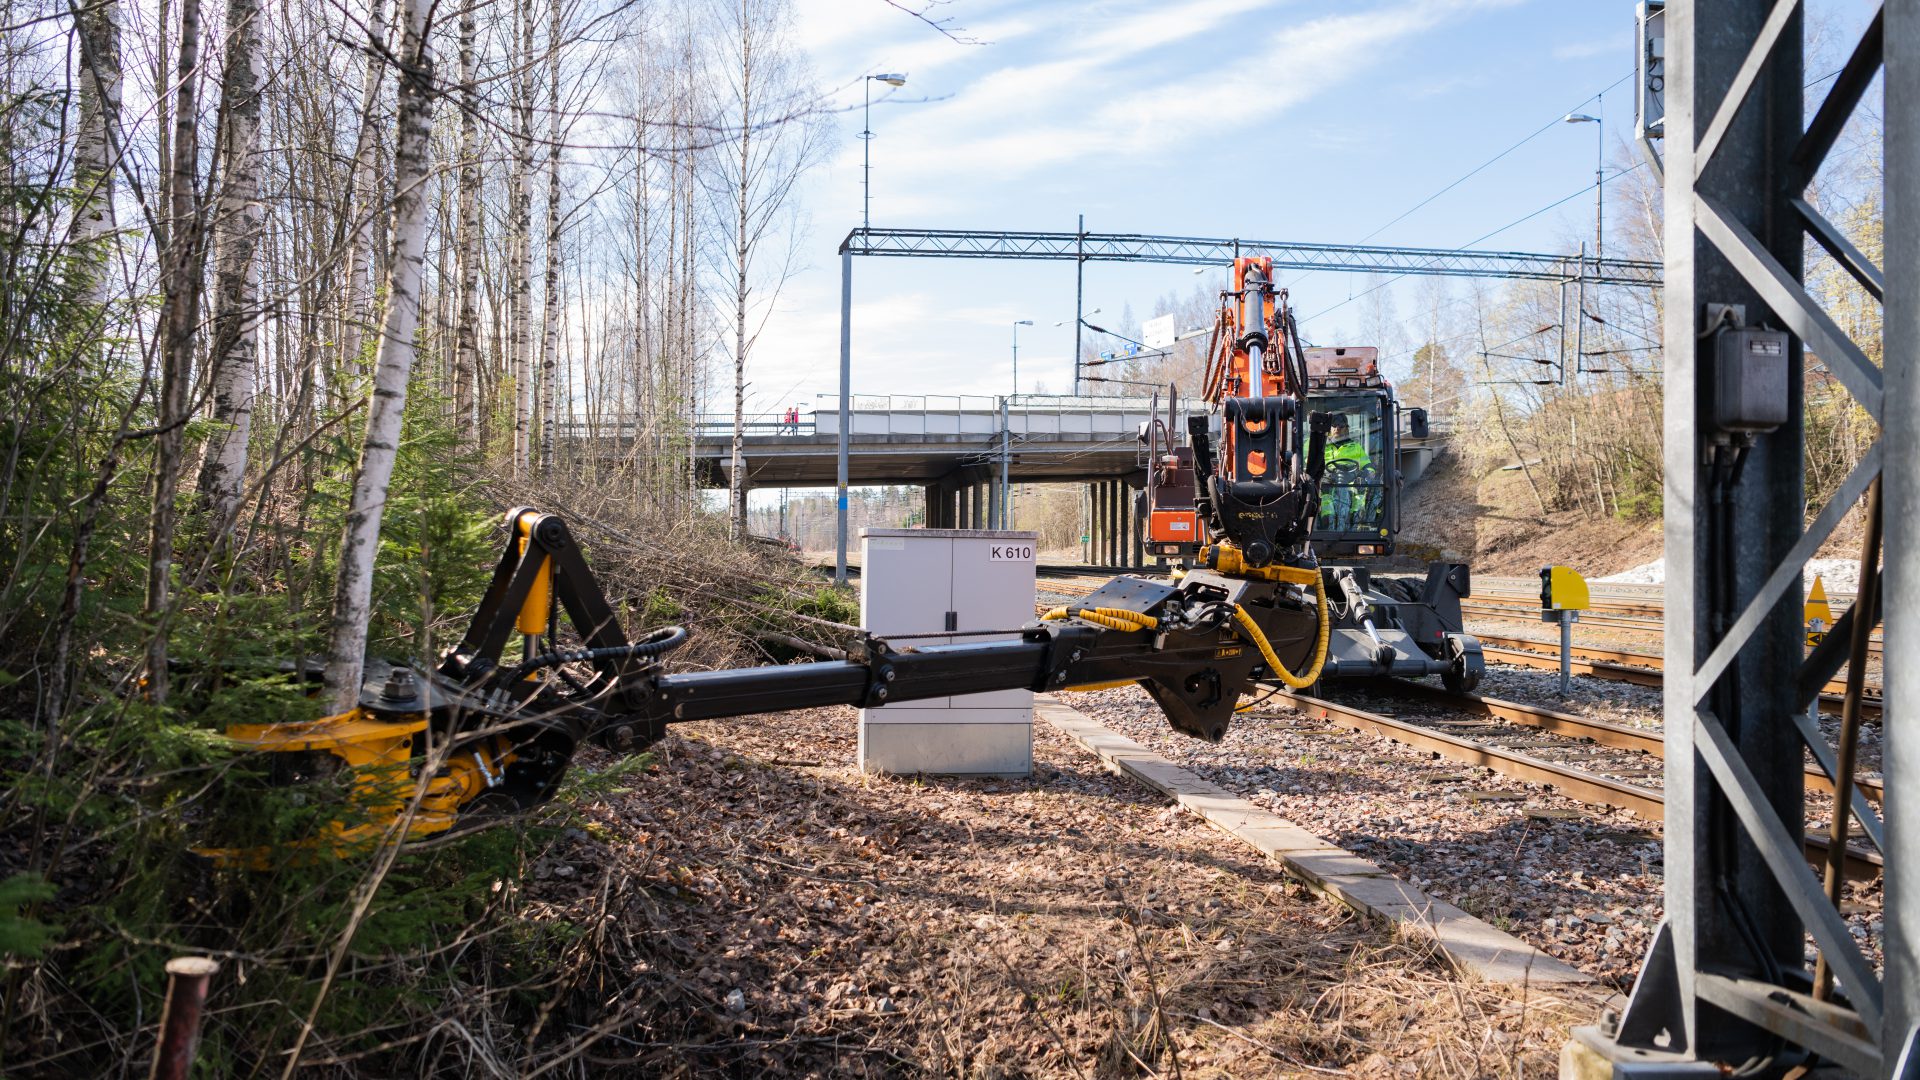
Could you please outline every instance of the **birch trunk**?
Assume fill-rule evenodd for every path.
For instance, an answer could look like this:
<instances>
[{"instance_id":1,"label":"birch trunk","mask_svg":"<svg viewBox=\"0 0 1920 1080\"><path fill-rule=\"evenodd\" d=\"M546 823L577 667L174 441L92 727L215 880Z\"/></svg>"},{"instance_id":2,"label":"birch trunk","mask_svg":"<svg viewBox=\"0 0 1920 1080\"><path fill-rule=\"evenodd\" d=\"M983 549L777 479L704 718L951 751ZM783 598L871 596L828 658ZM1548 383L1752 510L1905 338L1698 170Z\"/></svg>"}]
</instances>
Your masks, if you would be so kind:
<instances>
[{"instance_id":1,"label":"birch trunk","mask_svg":"<svg viewBox=\"0 0 1920 1080\"><path fill-rule=\"evenodd\" d=\"M755 40L747 0L740 0L738 95L738 170L731 193L735 205L734 268L735 329L733 422L731 447L730 502L732 514L730 533L736 539L744 539L748 533L744 443L744 400L749 290L748 267L753 244L749 232L749 216L755 188L752 152L755 100Z\"/></svg>"},{"instance_id":2,"label":"birch trunk","mask_svg":"<svg viewBox=\"0 0 1920 1080\"><path fill-rule=\"evenodd\" d=\"M515 393L513 476L517 479L525 477L530 461L530 427L533 399L531 343L531 188L533 169L532 122L534 32L532 0L521 0L517 12L520 46L515 79L516 95L515 164L512 191L512 236L513 266L509 274L514 300L512 332L512 358Z\"/></svg>"},{"instance_id":3,"label":"birch trunk","mask_svg":"<svg viewBox=\"0 0 1920 1080\"><path fill-rule=\"evenodd\" d=\"M404 23L396 123L392 246L378 356L362 454L355 473L340 553L325 677L325 694L336 711L347 711L357 703L369 622L372 585L382 516L399 443L419 315L426 228L426 184L429 168L433 82L432 57L427 44L432 0L403 0Z\"/></svg>"},{"instance_id":4,"label":"birch trunk","mask_svg":"<svg viewBox=\"0 0 1920 1080\"><path fill-rule=\"evenodd\" d=\"M678 343L681 389L677 425L681 430L684 449L685 514L690 521L699 511L698 432L698 413L699 403L696 367L694 236L695 224L693 209L695 182L694 150L690 141L684 152L682 191L681 284L679 321L680 335ZM693 68L692 49L689 43L685 61L688 72Z\"/></svg>"},{"instance_id":5,"label":"birch trunk","mask_svg":"<svg viewBox=\"0 0 1920 1080\"><path fill-rule=\"evenodd\" d=\"M123 80L119 42L120 16L118 0L100 0L81 9L77 21L80 56L79 121L74 153L75 186L81 198L75 210L76 238L85 250L113 233L116 225L112 203L113 149L120 140L119 120ZM69 662L91 545L112 479L117 472L128 421L124 420L98 470L96 482L83 505L71 544L60 608L56 618L45 708L50 732L56 734L67 696ZM88 251L80 272L90 276L76 292L93 305L104 304L108 296L105 252Z\"/></svg>"},{"instance_id":6,"label":"birch trunk","mask_svg":"<svg viewBox=\"0 0 1920 1080\"><path fill-rule=\"evenodd\" d=\"M259 164L256 152L264 71L260 54L262 12L259 0L228 0L228 52L222 92L227 124L224 149L225 186L218 203L213 227L217 269L209 362L213 373L213 408L217 429L209 444L199 479L199 493L212 511L211 528L214 545L221 546L237 515L246 466L255 393L259 317L254 256L264 216L259 194Z\"/></svg>"},{"instance_id":7,"label":"birch trunk","mask_svg":"<svg viewBox=\"0 0 1920 1080\"><path fill-rule=\"evenodd\" d=\"M549 0L548 101L549 105L543 337L541 356L540 402L540 468L543 474L552 469L555 429L554 409L561 293L560 257L561 251L561 203L560 170L561 154L560 45L563 39L563 0Z\"/></svg>"},{"instance_id":8,"label":"birch trunk","mask_svg":"<svg viewBox=\"0 0 1920 1080\"><path fill-rule=\"evenodd\" d=\"M73 174L79 199L75 209L75 238L85 249L114 231L113 185L114 147L118 144L123 78L119 41L119 0L97 0L80 8L77 23L79 46L79 122L75 140ZM85 266L90 278L82 295L97 305L106 301L105 253L89 250Z\"/></svg>"},{"instance_id":9,"label":"birch trunk","mask_svg":"<svg viewBox=\"0 0 1920 1080\"><path fill-rule=\"evenodd\" d=\"M200 291L199 229L196 184L198 158L197 97L200 24L199 0L182 0L171 150L168 239L166 244L160 354L161 382L155 441L154 482L145 616L152 634L147 650L147 687L151 701L163 703L168 691L167 617L170 609L176 510Z\"/></svg>"},{"instance_id":10,"label":"birch trunk","mask_svg":"<svg viewBox=\"0 0 1920 1080\"><path fill-rule=\"evenodd\" d=\"M384 69L381 58L387 44L386 0L370 0L368 11L368 53L361 96L360 123L343 211L350 222L348 265L345 292L345 309L341 331L342 357L349 371L360 371L365 326L372 324L372 299L368 278L371 246L377 233L374 221L375 155L378 141L375 120Z\"/></svg>"},{"instance_id":11,"label":"birch trunk","mask_svg":"<svg viewBox=\"0 0 1920 1080\"><path fill-rule=\"evenodd\" d=\"M477 24L474 7L470 5L462 11L459 32L461 91L459 194L457 258L459 281L459 306L456 331L455 402L458 429L468 443L477 443L480 432L475 397L479 375L477 295L478 291L480 188L475 43Z\"/></svg>"}]
</instances>

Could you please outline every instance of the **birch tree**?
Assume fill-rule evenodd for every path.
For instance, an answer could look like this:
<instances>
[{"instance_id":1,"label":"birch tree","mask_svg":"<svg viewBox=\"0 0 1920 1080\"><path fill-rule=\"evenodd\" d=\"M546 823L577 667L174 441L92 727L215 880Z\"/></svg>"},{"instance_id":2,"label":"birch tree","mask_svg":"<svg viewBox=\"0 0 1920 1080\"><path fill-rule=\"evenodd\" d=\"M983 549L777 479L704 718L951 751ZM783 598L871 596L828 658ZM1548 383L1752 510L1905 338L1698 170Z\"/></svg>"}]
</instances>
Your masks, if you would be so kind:
<instances>
[{"instance_id":1,"label":"birch tree","mask_svg":"<svg viewBox=\"0 0 1920 1080\"><path fill-rule=\"evenodd\" d=\"M733 421L730 461L730 533L739 538L747 533L746 469L743 455L746 376L749 353L783 285L793 270L797 224L791 197L797 181L818 156L823 145L817 125L799 116L798 102L807 94L802 71L782 32L791 20L784 0L731 0L720 36L723 111L730 139L712 158L707 190L731 231L722 259L732 311ZM767 251L768 242L784 240L784 250Z\"/></svg>"},{"instance_id":2,"label":"birch tree","mask_svg":"<svg viewBox=\"0 0 1920 1080\"><path fill-rule=\"evenodd\" d=\"M372 319L372 298L368 283L371 245L377 241L375 162L378 144L376 119L385 66L381 59L387 47L386 12L387 0L369 0L367 22L367 57L365 66L356 143L342 211L348 224L348 267L345 284L345 309L340 337L342 357L349 369L358 370L364 329Z\"/></svg>"},{"instance_id":3,"label":"birch tree","mask_svg":"<svg viewBox=\"0 0 1920 1080\"><path fill-rule=\"evenodd\" d=\"M478 309L480 169L479 165L478 112L479 107L475 47L477 29L476 4L470 3L460 12L459 37L461 96L457 241L458 306L454 374L456 423L469 443L477 443L479 435L476 395L479 380Z\"/></svg>"},{"instance_id":4,"label":"birch tree","mask_svg":"<svg viewBox=\"0 0 1920 1080\"><path fill-rule=\"evenodd\" d=\"M394 156L393 226L384 316L363 448L355 474L341 545L325 676L325 694L337 712L357 704L368 627L374 565L378 549L382 514L398 448L419 317L426 234L426 203L434 80L429 38L430 15L434 0L403 0L403 38L400 51Z\"/></svg>"},{"instance_id":5,"label":"birch tree","mask_svg":"<svg viewBox=\"0 0 1920 1080\"><path fill-rule=\"evenodd\" d=\"M171 604L176 511L202 281L200 270L200 217L197 186L200 11L198 0L181 0L168 188L169 204L164 253L164 295L161 321L159 405L154 443L154 506L150 518L148 577L144 613L152 632L145 661L149 699L164 703L168 690L167 622Z\"/></svg>"},{"instance_id":6,"label":"birch tree","mask_svg":"<svg viewBox=\"0 0 1920 1080\"><path fill-rule=\"evenodd\" d=\"M563 40L564 10L562 0L549 0L549 45L547 57L549 122L548 134L543 335L541 353L540 402L541 431L539 461L543 473L552 467L555 428L554 407L561 306L561 159L562 155L561 44Z\"/></svg>"},{"instance_id":7,"label":"birch tree","mask_svg":"<svg viewBox=\"0 0 1920 1080\"><path fill-rule=\"evenodd\" d=\"M114 231L113 184L115 148L121 141L119 133L123 80L119 39L121 15L118 0L97 0L80 8L76 20L79 54L79 120L74 147L75 239L87 248ZM87 297L95 304L105 301L106 277L95 263L87 268L92 275Z\"/></svg>"},{"instance_id":8,"label":"birch tree","mask_svg":"<svg viewBox=\"0 0 1920 1080\"><path fill-rule=\"evenodd\" d=\"M256 145L260 124L264 67L261 55L262 15L259 0L230 0L227 11L228 43L222 91L225 121L223 166L224 184L213 223L217 269L209 362L212 370L214 419L218 426L209 444L199 479L199 495L209 504L216 538L235 519L245 473L255 391L259 318L254 254L263 221Z\"/></svg>"},{"instance_id":9,"label":"birch tree","mask_svg":"<svg viewBox=\"0 0 1920 1080\"><path fill-rule=\"evenodd\" d=\"M534 8L531 0L519 0L515 18L519 48L514 60L514 163L510 184L511 220L509 238L511 265L509 276L512 299L511 340L511 370L514 384L512 474L516 479L523 478L529 460L532 403L531 336L532 279L531 262L531 192L533 169Z\"/></svg>"}]
</instances>

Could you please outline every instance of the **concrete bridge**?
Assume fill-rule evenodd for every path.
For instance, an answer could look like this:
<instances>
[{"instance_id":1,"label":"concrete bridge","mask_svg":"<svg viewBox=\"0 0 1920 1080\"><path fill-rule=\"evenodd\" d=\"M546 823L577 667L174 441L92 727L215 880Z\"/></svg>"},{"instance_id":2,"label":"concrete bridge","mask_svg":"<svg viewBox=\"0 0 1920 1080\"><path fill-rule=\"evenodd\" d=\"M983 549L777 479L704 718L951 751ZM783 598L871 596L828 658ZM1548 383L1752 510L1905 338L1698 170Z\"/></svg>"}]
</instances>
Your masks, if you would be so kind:
<instances>
[{"instance_id":1,"label":"concrete bridge","mask_svg":"<svg viewBox=\"0 0 1920 1080\"><path fill-rule=\"evenodd\" d=\"M1009 483L1082 483L1090 485L1094 559L1110 566L1137 562L1143 526L1131 493L1145 485L1145 448L1137 435L1155 408L1151 398L1020 395L1012 396L853 396L848 425L848 481L851 486L920 485L925 492L928 527L987 528L997 524L995 507L1003 462ZM801 409L791 422L781 413L755 414L744 419L743 453L748 488L832 487L838 482L839 396L819 395L811 409ZM727 487L733 427L732 415L707 415L698 424L695 452L700 483L711 488ZM631 451L632 424L562 425L563 439L596 443L594 453L615 459ZM1398 464L1410 483L1422 473L1444 439L1438 425L1428 440L1403 440Z\"/></svg>"},{"instance_id":2,"label":"concrete bridge","mask_svg":"<svg viewBox=\"0 0 1920 1080\"><path fill-rule=\"evenodd\" d=\"M849 413L848 476L852 486L920 485L926 493L926 521L930 527L987 528L998 516L993 512L1003 463L1010 483L1085 483L1093 485L1095 552L1106 551L1117 564L1123 551L1140 541L1125 489L1144 487L1145 467L1137 432L1153 411L1151 398L1042 396L891 396L853 396ZM777 413L750 415L743 426L743 455L749 488L833 487L838 481L839 396L820 394L811 410L802 409L794 422ZM694 449L702 485L726 488L732 441L731 415L702 416ZM620 457L630 448L632 425L599 425L593 435L605 456ZM567 425L562 436L586 442L590 437L585 424Z\"/></svg>"}]
</instances>

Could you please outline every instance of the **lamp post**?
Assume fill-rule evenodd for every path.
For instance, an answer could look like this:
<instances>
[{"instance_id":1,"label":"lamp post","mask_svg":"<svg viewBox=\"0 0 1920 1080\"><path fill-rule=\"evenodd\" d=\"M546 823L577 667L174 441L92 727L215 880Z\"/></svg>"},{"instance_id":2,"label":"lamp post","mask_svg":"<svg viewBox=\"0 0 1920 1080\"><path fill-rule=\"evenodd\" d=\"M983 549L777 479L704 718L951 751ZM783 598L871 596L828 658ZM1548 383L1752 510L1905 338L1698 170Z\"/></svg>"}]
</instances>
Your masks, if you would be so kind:
<instances>
[{"instance_id":1,"label":"lamp post","mask_svg":"<svg viewBox=\"0 0 1920 1080\"><path fill-rule=\"evenodd\" d=\"M907 76L898 72L864 76L863 83L865 99L863 130L859 136L863 141L863 229L870 229L870 155L872 134L870 122L871 81L881 81L895 88L904 85Z\"/></svg>"},{"instance_id":2,"label":"lamp post","mask_svg":"<svg viewBox=\"0 0 1920 1080\"><path fill-rule=\"evenodd\" d=\"M1563 122L1571 124L1592 123L1596 125L1596 199L1594 253L1596 259L1603 255L1603 239L1604 125L1602 117L1584 114L1568 114Z\"/></svg>"},{"instance_id":3,"label":"lamp post","mask_svg":"<svg viewBox=\"0 0 1920 1080\"><path fill-rule=\"evenodd\" d=\"M1604 156L1604 123L1600 115L1570 114L1563 121L1570 124L1593 123L1596 127L1596 156L1594 257L1597 261L1603 254ZM1584 291L1585 246L1583 243L1581 257L1578 263L1579 277L1576 290L1575 318L1576 322L1576 339L1574 361L1574 372L1581 372L1583 365L1585 320ZM1561 376L1563 383L1569 378L1563 359ZM1561 338L1564 343L1564 318Z\"/></svg>"},{"instance_id":4,"label":"lamp post","mask_svg":"<svg viewBox=\"0 0 1920 1080\"><path fill-rule=\"evenodd\" d=\"M1034 322L1030 319L1014 320L1012 326L1012 358L1013 392L1016 396L1019 392L1018 373L1018 326L1033 326Z\"/></svg>"},{"instance_id":5,"label":"lamp post","mask_svg":"<svg viewBox=\"0 0 1920 1080\"><path fill-rule=\"evenodd\" d=\"M998 496L991 505L993 511L994 527L1005 529L1011 528L1010 519L1011 500L1009 491L1011 442L1010 407L1012 396L1019 393L1018 374L1018 328L1023 325L1030 326L1035 325L1031 319L1012 320L1012 369L1013 379L1012 394L1001 399L1000 406L1002 425L1002 442Z\"/></svg>"}]
</instances>

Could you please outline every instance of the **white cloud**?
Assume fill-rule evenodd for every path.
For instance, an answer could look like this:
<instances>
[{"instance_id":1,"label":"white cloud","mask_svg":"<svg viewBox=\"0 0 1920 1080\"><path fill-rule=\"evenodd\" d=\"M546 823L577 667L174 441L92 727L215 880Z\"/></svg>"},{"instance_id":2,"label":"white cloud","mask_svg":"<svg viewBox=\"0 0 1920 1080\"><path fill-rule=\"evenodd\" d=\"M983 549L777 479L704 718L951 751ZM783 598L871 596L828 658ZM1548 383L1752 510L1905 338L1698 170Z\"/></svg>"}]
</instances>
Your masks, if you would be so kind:
<instances>
[{"instance_id":1,"label":"white cloud","mask_svg":"<svg viewBox=\"0 0 1920 1080\"><path fill-rule=\"evenodd\" d=\"M1627 46L1623 41L1610 38L1603 38L1587 41L1564 44L1554 48L1551 55L1556 59L1566 60L1587 58L1615 53L1631 57Z\"/></svg>"},{"instance_id":2,"label":"white cloud","mask_svg":"<svg viewBox=\"0 0 1920 1080\"><path fill-rule=\"evenodd\" d=\"M1071 221L1036 220L1027 206L1058 206L1058 200L1022 198L1028 192L1072 191L1077 204L1099 213L1101 178L1116 164L1182 171L1196 155L1218 155L1285 116L1293 138L1308 145L1352 142L1352 133L1318 123L1303 104L1393 71L1394 60L1436 29L1522 0L1396 0L1334 7L1283 0L1176 0L973 7L960 21L990 46L957 46L877 0L858 4L802 0L803 32L823 80L851 89L855 112L838 123L843 149L807 182L807 204L819 225L807 246L815 265L791 281L752 361L754 388L768 410L786 407L778 397L797 385L795 398L837 386L840 275L832 250L860 209L859 72L894 68L910 73L910 84L873 113L874 219L883 224L1070 228ZM1073 306L1073 272L989 262L958 266L926 260L861 260L856 262L854 384L862 392L992 393L1011 380L1005 323L1026 316L1044 323L1022 339L1021 382L1062 386L1070 375L1071 330L1047 325ZM922 95L946 100L907 105Z\"/></svg>"},{"instance_id":3,"label":"white cloud","mask_svg":"<svg viewBox=\"0 0 1920 1080\"><path fill-rule=\"evenodd\" d=\"M887 118L887 166L893 185L911 191L953 187L956 179L973 187L1002 186L1061 166L1181 153L1201 142L1270 123L1276 115L1378 69L1400 44L1461 15L1518 0L1457 0L1451 3L1412 2L1294 22L1254 12L1272 0L1199 0L1114 22L1070 52L989 71L956 92L954 100ZM1179 38L1216 30L1227 23L1265 26L1283 20L1283 28L1246 42L1231 65L1208 60L1203 71L1164 73L1165 59L1154 55L1168 35ZM1153 66L1151 78L1139 69Z\"/></svg>"}]
</instances>

